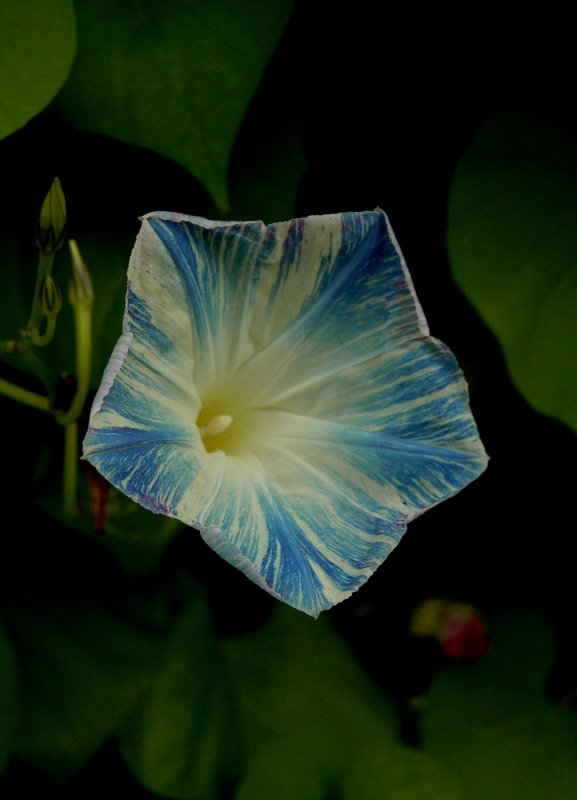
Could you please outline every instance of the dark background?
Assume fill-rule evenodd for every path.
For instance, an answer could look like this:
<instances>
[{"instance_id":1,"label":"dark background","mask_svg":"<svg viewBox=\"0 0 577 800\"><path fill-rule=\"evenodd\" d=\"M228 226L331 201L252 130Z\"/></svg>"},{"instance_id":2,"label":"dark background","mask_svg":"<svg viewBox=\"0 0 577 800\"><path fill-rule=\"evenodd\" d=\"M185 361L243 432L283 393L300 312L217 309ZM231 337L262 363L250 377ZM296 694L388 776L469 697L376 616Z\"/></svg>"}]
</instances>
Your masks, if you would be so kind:
<instances>
[{"instance_id":1,"label":"dark background","mask_svg":"<svg viewBox=\"0 0 577 800\"><path fill-rule=\"evenodd\" d=\"M460 494L413 522L400 545L366 586L342 606L330 612L335 623L353 641L371 672L378 675L378 655L360 641L355 626L362 611L365 640L400 636L412 608L424 597L435 595L472 601L487 616L502 608L534 608L546 612L559 635L559 657L546 688L554 698L577 685L576 665L570 654L576 608L574 523L571 512L577 451L575 435L564 426L533 411L510 383L498 343L452 280L445 248L448 197L454 170L478 128L490 112L507 109L522 96L564 96L574 101L574 49L568 24L548 6L539 17L480 6L463 11L357 2L343 14L332 2L299 2L243 123L231 161L232 219L244 213L240 173L269 123L295 122L306 164L295 199L294 216L381 207L387 212L407 262L433 335L447 343L459 359L470 387L472 409L491 461L485 474ZM13 219L18 238L30 235L23 220L33 220L53 175L60 175L68 200L70 233L80 239L84 230L103 217L126 243L126 263L140 214L163 208L217 218L223 213L215 209L203 188L179 167L154 154L64 127L51 108L1 144L0 167L5 191L0 190L3 219ZM13 579L21 567L30 576L29 553L39 554L32 578L49 586L67 573L76 547L44 513L29 510L34 477L31 456L50 435L48 423L3 401L5 428L4 488L14 505L4 513L6 564ZM235 633L265 618L272 602L188 535L174 542L169 558L189 560L191 571L208 584L228 585L236 601L221 596L214 604L215 621L227 633ZM10 536L15 511L26 507L29 522L17 540ZM26 429L25 446L12 433ZM266 222L275 221L264 206L260 214Z\"/></svg>"}]
</instances>

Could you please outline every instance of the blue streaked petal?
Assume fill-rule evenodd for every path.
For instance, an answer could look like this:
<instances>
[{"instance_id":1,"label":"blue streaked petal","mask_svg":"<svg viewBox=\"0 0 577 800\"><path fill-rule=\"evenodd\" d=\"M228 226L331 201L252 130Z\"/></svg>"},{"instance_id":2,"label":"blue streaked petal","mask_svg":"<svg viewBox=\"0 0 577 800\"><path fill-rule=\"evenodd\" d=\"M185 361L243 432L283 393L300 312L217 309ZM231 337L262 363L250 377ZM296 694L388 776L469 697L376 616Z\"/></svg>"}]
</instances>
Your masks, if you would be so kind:
<instances>
[{"instance_id":1,"label":"blue streaked petal","mask_svg":"<svg viewBox=\"0 0 577 800\"><path fill-rule=\"evenodd\" d=\"M470 411L466 385L455 359L442 344L431 338L406 268L384 214L379 211L294 220L265 227L262 223L218 223L166 212L146 216L131 259L124 330L95 399L84 454L115 486L146 507L178 518L195 527L215 550L275 596L313 615L349 596L371 575L396 544L412 518L463 488L485 468L486 457Z\"/></svg>"},{"instance_id":2,"label":"blue streaked petal","mask_svg":"<svg viewBox=\"0 0 577 800\"><path fill-rule=\"evenodd\" d=\"M199 520L205 540L233 564L239 555L250 562L273 593L292 605L314 615L352 594L374 571L399 541L408 521L442 499L458 492L466 479L475 479L484 462L477 454L442 446L416 442L382 433L374 433L281 412L259 411L257 423L261 439L254 447L254 460L228 458L223 483L212 507Z\"/></svg>"}]
</instances>

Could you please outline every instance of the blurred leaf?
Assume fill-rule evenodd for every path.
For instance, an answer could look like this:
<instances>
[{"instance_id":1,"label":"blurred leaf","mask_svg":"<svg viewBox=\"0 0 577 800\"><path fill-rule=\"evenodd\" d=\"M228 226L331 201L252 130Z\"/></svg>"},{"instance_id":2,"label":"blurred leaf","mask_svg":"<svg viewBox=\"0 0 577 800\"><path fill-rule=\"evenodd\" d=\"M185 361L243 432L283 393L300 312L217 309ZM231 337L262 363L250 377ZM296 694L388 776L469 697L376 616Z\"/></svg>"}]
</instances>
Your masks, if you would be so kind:
<instances>
[{"instance_id":1,"label":"blurred leaf","mask_svg":"<svg viewBox=\"0 0 577 800\"><path fill-rule=\"evenodd\" d=\"M456 171L450 199L448 237L449 255L456 280L501 342L512 380L529 402L541 412L560 419L577 430L577 316L575 312L577 295L577 115L574 107L552 106L535 99L515 113L496 113L485 122Z\"/></svg>"},{"instance_id":2,"label":"blurred leaf","mask_svg":"<svg viewBox=\"0 0 577 800\"><path fill-rule=\"evenodd\" d=\"M58 107L66 120L79 127L118 138L123 141L152 149L181 163L204 184L222 209L228 206L226 175L229 157L242 118L286 23L292 6L292 0L275 0L264 6L256 0L220 0L210 3L186 0L177 3L158 0L128 4L120 0L77 0L79 54L69 81L58 100Z\"/></svg>"},{"instance_id":3,"label":"blurred leaf","mask_svg":"<svg viewBox=\"0 0 577 800\"><path fill-rule=\"evenodd\" d=\"M11 754L16 714L17 684L15 656L11 644L5 634L4 627L0 621L0 775Z\"/></svg>"},{"instance_id":4,"label":"blurred leaf","mask_svg":"<svg viewBox=\"0 0 577 800\"><path fill-rule=\"evenodd\" d=\"M442 671L434 683L425 722L426 751L440 759L460 777L468 799L505 798L509 800L540 800L545 797L557 800L572 800L575 796L577 721L574 712L552 706L547 700L544 691L546 674L554 656L554 641L550 631L542 619L525 614L511 614L492 624L494 643L492 650L476 666Z\"/></svg>"},{"instance_id":5,"label":"blurred leaf","mask_svg":"<svg viewBox=\"0 0 577 800\"><path fill-rule=\"evenodd\" d=\"M399 746L387 752L377 748L361 753L351 766L351 770L343 777L342 800L464 800L460 785L440 761L417 750Z\"/></svg>"},{"instance_id":6,"label":"blurred leaf","mask_svg":"<svg viewBox=\"0 0 577 800\"><path fill-rule=\"evenodd\" d=\"M239 768L234 764L238 739L230 694L230 683L224 667L223 657L213 633L205 607L194 595L185 616L181 619L165 654L164 666L136 711L122 728L118 736L121 752L140 782L148 789L165 797L186 800L217 798L220 786Z\"/></svg>"},{"instance_id":7,"label":"blurred leaf","mask_svg":"<svg viewBox=\"0 0 577 800\"><path fill-rule=\"evenodd\" d=\"M238 694L248 762L235 800L271 797L280 800L323 800L334 791L348 800L455 800L461 795L450 775L430 758L401 746L397 740L395 714L390 706L366 677L339 638L323 620L313 621L288 608L279 607L270 622L256 633L230 641L226 645L233 681Z\"/></svg>"},{"instance_id":8,"label":"blurred leaf","mask_svg":"<svg viewBox=\"0 0 577 800\"><path fill-rule=\"evenodd\" d=\"M24 3L13 0L2 0L2 23L0 27L0 81L1 91L0 114L0 140L24 125L50 103L65 82L73 62L76 46L76 35L73 3L69 0L34 0Z\"/></svg>"},{"instance_id":9,"label":"blurred leaf","mask_svg":"<svg viewBox=\"0 0 577 800\"><path fill-rule=\"evenodd\" d=\"M20 758L35 765L59 781L67 781L117 728L120 723L140 700L160 665L176 614L178 593L171 583L130 583L100 555L97 559L99 570L95 578L86 572L89 566L82 558L85 549L97 556L95 542L90 548L78 539L69 558L75 557L73 573L65 583L56 574L54 587L34 586L24 580L7 595L5 611L6 623L17 649L21 679L21 699L15 751Z\"/></svg>"}]
</instances>

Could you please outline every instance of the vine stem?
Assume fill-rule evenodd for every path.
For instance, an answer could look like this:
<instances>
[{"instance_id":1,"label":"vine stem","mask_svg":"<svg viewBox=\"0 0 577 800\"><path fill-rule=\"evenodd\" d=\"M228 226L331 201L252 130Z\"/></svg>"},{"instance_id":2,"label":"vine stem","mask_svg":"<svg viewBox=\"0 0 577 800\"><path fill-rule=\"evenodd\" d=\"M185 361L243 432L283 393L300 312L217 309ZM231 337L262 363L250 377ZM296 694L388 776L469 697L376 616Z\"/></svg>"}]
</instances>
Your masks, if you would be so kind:
<instances>
[{"instance_id":1,"label":"vine stem","mask_svg":"<svg viewBox=\"0 0 577 800\"><path fill-rule=\"evenodd\" d=\"M56 419L64 426L78 419L84 407L90 386L90 382L92 347L92 311L94 298L90 276L81 256L75 240L69 240L69 246L72 258L73 268L73 276L70 283L69 292L69 299L73 309L75 324L76 354L76 377L77 385L75 395L69 409Z\"/></svg>"},{"instance_id":2,"label":"vine stem","mask_svg":"<svg viewBox=\"0 0 577 800\"><path fill-rule=\"evenodd\" d=\"M84 408L90 385L92 342L92 310L94 297L89 273L75 241L69 239L69 245L72 261L72 276L69 287L69 300L73 308L75 323L76 353L76 391L69 409L61 415L57 415L57 420L64 428L63 499L64 514L69 517L74 517L77 513L78 451L78 419Z\"/></svg>"},{"instance_id":3,"label":"vine stem","mask_svg":"<svg viewBox=\"0 0 577 800\"><path fill-rule=\"evenodd\" d=\"M50 403L49 398L31 391L15 385L3 379L0 379L0 393L10 398L39 410L51 412L52 410Z\"/></svg>"}]
</instances>

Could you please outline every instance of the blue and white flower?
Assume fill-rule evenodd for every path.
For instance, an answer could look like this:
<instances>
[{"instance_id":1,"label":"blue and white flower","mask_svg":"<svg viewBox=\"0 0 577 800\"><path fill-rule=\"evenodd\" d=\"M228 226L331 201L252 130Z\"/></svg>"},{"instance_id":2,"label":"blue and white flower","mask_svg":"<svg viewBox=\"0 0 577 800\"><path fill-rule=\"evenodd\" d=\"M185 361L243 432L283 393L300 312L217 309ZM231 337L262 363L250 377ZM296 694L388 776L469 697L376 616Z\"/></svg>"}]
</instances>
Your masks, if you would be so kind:
<instances>
[{"instance_id":1,"label":"blue and white flower","mask_svg":"<svg viewBox=\"0 0 577 800\"><path fill-rule=\"evenodd\" d=\"M385 215L380 211L306 217L278 224L219 222L165 212L146 215L130 260L123 332L109 363L93 406L84 447L85 457L116 487L149 510L172 516L197 529L211 547L274 596L314 616L350 595L372 574L399 541L409 520L463 488L484 470L487 459L469 408L466 383L454 358L442 344L431 337L409 275Z\"/></svg>"}]
</instances>

